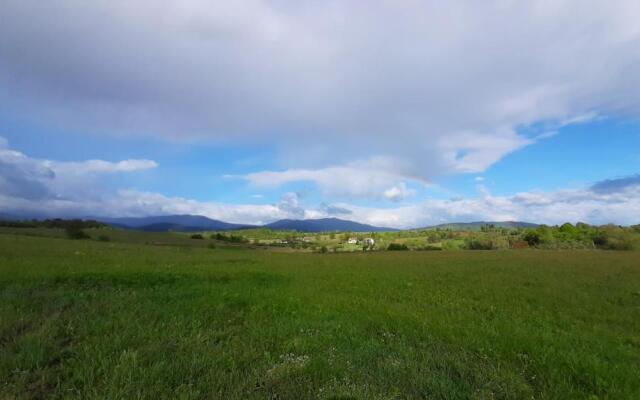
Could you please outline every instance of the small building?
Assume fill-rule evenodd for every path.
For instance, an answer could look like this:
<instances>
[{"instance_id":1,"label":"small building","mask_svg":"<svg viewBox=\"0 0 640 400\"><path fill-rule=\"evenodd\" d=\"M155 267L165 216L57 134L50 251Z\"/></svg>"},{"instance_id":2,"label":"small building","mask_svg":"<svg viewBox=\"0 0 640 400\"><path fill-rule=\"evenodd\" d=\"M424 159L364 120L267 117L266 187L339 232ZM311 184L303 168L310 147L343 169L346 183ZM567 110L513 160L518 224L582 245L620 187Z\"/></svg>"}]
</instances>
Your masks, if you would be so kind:
<instances>
[{"instance_id":1,"label":"small building","mask_svg":"<svg viewBox=\"0 0 640 400\"><path fill-rule=\"evenodd\" d=\"M358 242L357 238L355 237L350 237L349 239L348 237L347 243L350 244L357 244Z\"/></svg>"}]
</instances>

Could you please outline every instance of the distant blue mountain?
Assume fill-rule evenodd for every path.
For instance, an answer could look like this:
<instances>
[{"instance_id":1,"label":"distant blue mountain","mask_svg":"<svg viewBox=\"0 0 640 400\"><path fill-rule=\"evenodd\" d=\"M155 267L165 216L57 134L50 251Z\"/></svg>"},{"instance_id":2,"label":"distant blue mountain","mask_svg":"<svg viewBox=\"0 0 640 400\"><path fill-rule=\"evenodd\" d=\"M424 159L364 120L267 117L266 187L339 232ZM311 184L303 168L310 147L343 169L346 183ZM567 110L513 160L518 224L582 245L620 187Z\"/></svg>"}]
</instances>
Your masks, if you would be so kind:
<instances>
[{"instance_id":1,"label":"distant blue mountain","mask_svg":"<svg viewBox=\"0 0 640 400\"><path fill-rule=\"evenodd\" d=\"M91 218L115 227L148 231L180 231L184 232L203 231L218 231L254 228L259 227L255 225L234 224L208 218L203 216L185 215L169 215L167 216L155 216L135 218L115 218L95 217ZM394 231L390 228L385 228L334 218L326 218L322 219L312 219L302 220L284 219L265 225L261 227L277 230L289 230L303 232L321 232L338 231L371 232Z\"/></svg>"},{"instance_id":2,"label":"distant blue mountain","mask_svg":"<svg viewBox=\"0 0 640 400\"><path fill-rule=\"evenodd\" d=\"M380 227L334 218L324 218L322 219L309 219L303 220L283 219L263 226L266 228L277 230L293 230L301 232L326 232L335 231L342 232L346 231L361 232L371 232L396 231L396 229Z\"/></svg>"},{"instance_id":3,"label":"distant blue mountain","mask_svg":"<svg viewBox=\"0 0 640 400\"><path fill-rule=\"evenodd\" d=\"M215 231L234 230L255 227L251 225L235 224L212 219L203 216L187 215L168 215L166 216L158 216L127 218L113 218L99 217L91 218L107 224L118 227L147 231L169 231L169 230L186 232L195 231L203 231L208 230Z\"/></svg>"},{"instance_id":4,"label":"distant blue mountain","mask_svg":"<svg viewBox=\"0 0 640 400\"><path fill-rule=\"evenodd\" d=\"M168 231L192 232L199 231L226 231L262 227L274 230L288 230L302 232L373 232L398 231L398 229L379 227L336 218L308 219L304 220L282 219L262 226L230 223L195 215L167 215L165 216L133 217L112 218L108 217L88 217L82 218L96 220L120 228L159 232ZM448 223L426 227L420 229L480 230L482 226L491 225L504 228L534 228L540 226L537 224L518 221L479 221L464 223ZM0 213L0 220L43 219L53 217L37 215L13 215L5 213Z\"/></svg>"}]
</instances>

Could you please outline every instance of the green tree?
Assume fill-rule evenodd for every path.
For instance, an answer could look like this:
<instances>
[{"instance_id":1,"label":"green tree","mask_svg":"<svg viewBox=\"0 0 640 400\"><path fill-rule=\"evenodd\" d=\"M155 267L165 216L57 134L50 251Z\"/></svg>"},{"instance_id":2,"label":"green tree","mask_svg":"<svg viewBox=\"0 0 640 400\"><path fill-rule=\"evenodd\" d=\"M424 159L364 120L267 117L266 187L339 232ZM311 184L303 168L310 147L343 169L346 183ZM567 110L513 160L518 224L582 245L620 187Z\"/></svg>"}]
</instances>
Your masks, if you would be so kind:
<instances>
[{"instance_id":1,"label":"green tree","mask_svg":"<svg viewBox=\"0 0 640 400\"><path fill-rule=\"evenodd\" d=\"M87 239L91 237L83 231L84 226L83 221L79 220L72 220L67 222L65 228L65 232L68 238L77 240L80 239Z\"/></svg>"}]
</instances>

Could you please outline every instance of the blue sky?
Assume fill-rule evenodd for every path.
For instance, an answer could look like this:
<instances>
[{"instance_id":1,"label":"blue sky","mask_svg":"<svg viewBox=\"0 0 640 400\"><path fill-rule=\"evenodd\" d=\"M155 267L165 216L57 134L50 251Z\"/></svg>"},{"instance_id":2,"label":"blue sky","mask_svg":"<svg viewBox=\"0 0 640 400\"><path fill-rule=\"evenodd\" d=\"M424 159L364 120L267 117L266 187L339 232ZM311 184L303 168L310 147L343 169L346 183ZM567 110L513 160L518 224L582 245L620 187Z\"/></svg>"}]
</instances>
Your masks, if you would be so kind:
<instances>
[{"instance_id":1,"label":"blue sky","mask_svg":"<svg viewBox=\"0 0 640 400\"><path fill-rule=\"evenodd\" d=\"M484 178L484 183L492 194L505 196L513 193L533 190L554 191L566 188L582 188L590 186L596 182L614 177L622 177L635 174L640 170L640 125L635 121L607 119L564 127L551 137L508 155L481 174ZM441 184L466 196L472 196L475 188L474 176L462 175L443 179Z\"/></svg>"},{"instance_id":2,"label":"blue sky","mask_svg":"<svg viewBox=\"0 0 640 400\"><path fill-rule=\"evenodd\" d=\"M606 6L566 0L551 4L513 4L492 0L481 5L468 1L395 4L374 1L366 8L354 1L284 3L258 0L233 5L194 0L151 8L144 0L128 7L102 0L80 8L65 0L48 3L8 0L0 9L0 86L0 214L62 216L134 216L181 213L201 214L231 222L262 223L282 218L337 217L392 227L415 227L444 222L483 220L523 220L546 223L577 222L633 224L640 222L640 51L639 6L633 1L615 1Z\"/></svg>"}]
</instances>

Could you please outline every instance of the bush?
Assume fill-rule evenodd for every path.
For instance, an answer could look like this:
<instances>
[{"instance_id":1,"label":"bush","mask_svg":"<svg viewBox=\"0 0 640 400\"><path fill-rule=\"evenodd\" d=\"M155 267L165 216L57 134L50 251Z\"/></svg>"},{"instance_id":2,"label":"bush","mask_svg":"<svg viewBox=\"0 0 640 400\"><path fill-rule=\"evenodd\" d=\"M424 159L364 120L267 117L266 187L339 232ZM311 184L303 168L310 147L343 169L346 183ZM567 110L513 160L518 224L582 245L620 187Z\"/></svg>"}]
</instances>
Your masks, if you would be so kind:
<instances>
[{"instance_id":1,"label":"bush","mask_svg":"<svg viewBox=\"0 0 640 400\"><path fill-rule=\"evenodd\" d=\"M570 223L565 223L559 227L558 230L558 231L566 234L571 237L576 235L576 228Z\"/></svg>"},{"instance_id":2,"label":"bush","mask_svg":"<svg viewBox=\"0 0 640 400\"><path fill-rule=\"evenodd\" d=\"M319 251L319 252L323 254L328 252L328 250L326 246L322 246Z\"/></svg>"},{"instance_id":3,"label":"bush","mask_svg":"<svg viewBox=\"0 0 640 400\"><path fill-rule=\"evenodd\" d=\"M534 230L530 230L524 235L523 239L527 242L529 246L534 247L540 244L541 242L541 236L538 232Z\"/></svg>"},{"instance_id":4,"label":"bush","mask_svg":"<svg viewBox=\"0 0 640 400\"><path fill-rule=\"evenodd\" d=\"M608 241L608 236L606 232L602 231L598 231L593 238L593 242L596 247L601 248L606 248Z\"/></svg>"},{"instance_id":5,"label":"bush","mask_svg":"<svg viewBox=\"0 0 640 400\"><path fill-rule=\"evenodd\" d=\"M204 239L203 235L201 234L193 234L189 237L192 239L196 239L200 240Z\"/></svg>"},{"instance_id":6,"label":"bush","mask_svg":"<svg viewBox=\"0 0 640 400\"><path fill-rule=\"evenodd\" d=\"M635 242L627 238L623 238L619 239L618 238L614 238L609 241L607 248L611 250L619 250L630 251L635 249L636 247Z\"/></svg>"},{"instance_id":7,"label":"bush","mask_svg":"<svg viewBox=\"0 0 640 400\"><path fill-rule=\"evenodd\" d=\"M220 233L216 233L216 234L211 235L211 238L217 240L232 243L246 243L250 241L242 236L237 236L232 234L228 236L224 234Z\"/></svg>"},{"instance_id":8,"label":"bush","mask_svg":"<svg viewBox=\"0 0 640 400\"><path fill-rule=\"evenodd\" d=\"M432 244L440 242L440 238L437 233L429 233L426 239L427 243Z\"/></svg>"},{"instance_id":9,"label":"bush","mask_svg":"<svg viewBox=\"0 0 640 400\"><path fill-rule=\"evenodd\" d=\"M619 234L600 234L594 239L594 243L597 247L610 250L634 250L636 247L638 241L629 235L622 234L618 233Z\"/></svg>"},{"instance_id":10,"label":"bush","mask_svg":"<svg viewBox=\"0 0 640 400\"><path fill-rule=\"evenodd\" d=\"M472 250L492 250L497 249L497 246L490 240L486 240L478 239L472 238L474 239L470 239L466 240L465 245L467 249Z\"/></svg>"},{"instance_id":11,"label":"bush","mask_svg":"<svg viewBox=\"0 0 640 400\"><path fill-rule=\"evenodd\" d=\"M83 231L81 227L81 225L75 224L69 224L69 225L65 227L65 231L68 238L70 239L79 240L84 239L88 239L91 237Z\"/></svg>"},{"instance_id":12,"label":"bush","mask_svg":"<svg viewBox=\"0 0 640 400\"><path fill-rule=\"evenodd\" d=\"M215 243L210 243L206 246L210 249L216 249L216 247Z\"/></svg>"},{"instance_id":13,"label":"bush","mask_svg":"<svg viewBox=\"0 0 640 400\"><path fill-rule=\"evenodd\" d=\"M517 249L525 249L529 247L529 242L525 240L515 240L510 242L510 248Z\"/></svg>"},{"instance_id":14,"label":"bush","mask_svg":"<svg viewBox=\"0 0 640 400\"><path fill-rule=\"evenodd\" d=\"M441 245L443 250L463 250L465 246L465 245L463 240L444 240Z\"/></svg>"},{"instance_id":15,"label":"bush","mask_svg":"<svg viewBox=\"0 0 640 400\"><path fill-rule=\"evenodd\" d=\"M390 243L387 248L388 251L404 251L409 250L407 246L404 244L394 243Z\"/></svg>"},{"instance_id":16,"label":"bush","mask_svg":"<svg viewBox=\"0 0 640 400\"><path fill-rule=\"evenodd\" d=\"M98 240L104 242L108 242L110 241L110 237L106 235L100 235L98 238Z\"/></svg>"},{"instance_id":17,"label":"bush","mask_svg":"<svg viewBox=\"0 0 640 400\"><path fill-rule=\"evenodd\" d=\"M602 249L615 250L633 250L640 247L640 239L634 235L630 231L626 231L622 229L613 227L606 227L606 228L599 230L593 238L593 242L595 246Z\"/></svg>"}]
</instances>

